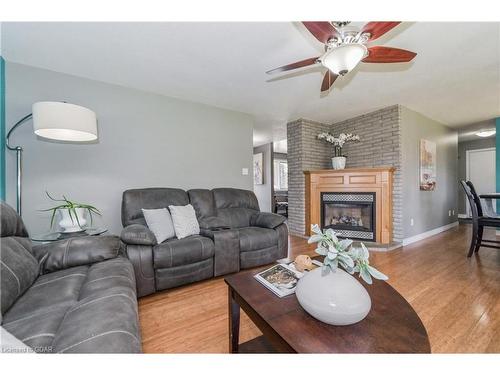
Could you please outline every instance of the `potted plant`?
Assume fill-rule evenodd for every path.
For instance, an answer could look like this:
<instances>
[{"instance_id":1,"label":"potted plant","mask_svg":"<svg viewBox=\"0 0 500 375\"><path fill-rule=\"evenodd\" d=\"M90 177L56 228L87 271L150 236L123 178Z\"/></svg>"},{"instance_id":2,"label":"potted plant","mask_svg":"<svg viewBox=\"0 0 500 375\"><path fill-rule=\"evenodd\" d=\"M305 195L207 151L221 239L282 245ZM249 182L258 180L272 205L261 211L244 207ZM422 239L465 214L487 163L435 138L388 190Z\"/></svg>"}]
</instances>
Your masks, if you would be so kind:
<instances>
[{"instance_id":1,"label":"potted plant","mask_svg":"<svg viewBox=\"0 0 500 375\"><path fill-rule=\"evenodd\" d=\"M84 230L87 223L85 216L88 212L92 226L93 220L93 214L101 216L101 212L97 208L92 205L74 202L69 200L63 194L62 199L54 199L47 191L46 193L49 199L55 202L62 202L62 204L43 210L45 212L52 211L50 226L52 229L54 222L56 213L60 212L61 219L58 223L63 232L76 232Z\"/></svg>"},{"instance_id":2,"label":"potted plant","mask_svg":"<svg viewBox=\"0 0 500 375\"><path fill-rule=\"evenodd\" d=\"M339 240L334 231L330 228L325 231L321 230L318 225L312 225L313 235L309 238L308 243L318 243L316 253L325 256L323 266L315 269L307 273L299 280L296 291L297 298L302 307L315 318L325 323L335 325L346 325L353 324L365 318L371 308L371 300L369 294L359 281L351 275L357 273L367 284L372 284L372 278L385 280L389 278L369 264L369 252L364 244L360 242L360 247L353 247L353 240L347 239Z\"/></svg>"},{"instance_id":3,"label":"potted plant","mask_svg":"<svg viewBox=\"0 0 500 375\"><path fill-rule=\"evenodd\" d=\"M342 148L346 142L356 142L360 140L360 136L349 133L340 133L338 137L336 137L332 134L328 132L323 132L318 135L317 138L325 141L334 145L334 156L332 159L332 169L344 169L346 162L346 156L342 152Z\"/></svg>"}]
</instances>

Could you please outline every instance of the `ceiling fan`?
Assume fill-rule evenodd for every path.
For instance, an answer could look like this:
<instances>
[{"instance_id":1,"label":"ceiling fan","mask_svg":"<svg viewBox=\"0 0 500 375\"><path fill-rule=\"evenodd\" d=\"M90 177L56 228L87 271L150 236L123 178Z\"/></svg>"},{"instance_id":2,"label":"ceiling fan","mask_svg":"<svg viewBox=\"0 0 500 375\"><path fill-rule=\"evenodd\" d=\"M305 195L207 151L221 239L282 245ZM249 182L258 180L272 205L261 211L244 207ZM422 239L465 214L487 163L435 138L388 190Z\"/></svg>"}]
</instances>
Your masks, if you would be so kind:
<instances>
[{"instance_id":1,"label":"ceiling fan","mask_svg":"<svg viewBox=\"0 0 500 375\"><path fill-rule=\"evenodd\" d=\"M417 54L413 52L396 48L380 46L367 47L366 44L377 39L401 23L402 22L369 22L361 28L349 26L350 22L324 22L302 22L318 41L324 44L325 51L323 55L310 58L280 67L266 72L270 74L287 71L313 65L321 65L328 69L324 76L321 87L321 92L328 91L337 78L345 75L357 66L358 62L373 63L391 63L410 62Z\"/></svg>"}]
</instances>

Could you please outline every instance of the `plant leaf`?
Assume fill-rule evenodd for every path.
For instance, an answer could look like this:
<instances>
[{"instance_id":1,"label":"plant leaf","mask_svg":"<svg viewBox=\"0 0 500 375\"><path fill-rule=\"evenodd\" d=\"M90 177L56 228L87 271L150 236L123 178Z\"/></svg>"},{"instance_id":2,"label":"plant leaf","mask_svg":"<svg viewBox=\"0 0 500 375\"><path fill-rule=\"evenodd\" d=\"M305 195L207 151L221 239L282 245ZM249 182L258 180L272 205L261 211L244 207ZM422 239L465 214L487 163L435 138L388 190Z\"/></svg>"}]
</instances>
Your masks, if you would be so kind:
<instances>
[{"instance_id":1,"label":"plant leaf","mask_svg":"<svg viewBox=\"0 0 500 375\"><path fill-rule=\"evenodd\" d=\"M363 255L364 259L369 259L369 252L368 250L364 244L365 243L361 243L361 247L363 251Z\"/></svg>"},{"instance_id":2,"label":"plant leaf","mask_svg":"<svg viewBox=\"0 0 500 375\"><path fill-rule=\"evenodd\" d=\"M368 284L372 284L372 279L370 275L370 274L364 266L362 269L361 267L360 277Z\"/></svg>"},{"instance_id":3,"label":"plant leaf","mask_svg":"<svg viewBox=\"0 0 500 375\"><path fill-rule=\"evenodd\" d=\"M319 242L323 240L323 235L317 234L313 235L308 239L308 242L309 244Z\"/></svg>"},{"instance_id":4,"label":"plant leaf","mask_svg":"<svg viewBox=\"0 0 500 375\"><path fill-rule=\"evenodd\" d=\"M340 241L339 242L339 247L343 250L347 249L348 247L352 245L353 241L349 239L344 239Z\"/></svg>"},{"instance_id":5,"label":"plant leaf","mask_svg":"<svg viewBox=\"0 0 500 375\"><path fill-rule=\"evenodd\" d=\"M321 255L326 256L327 252L328 253L327 249L324 248L320 246L321 247L316 248L315 251L317 254Z\"/></svg>"},{"instance_id":6,"label":"plant leaf","mask_svg":"<svg viewBox=\"0 0 500 375\"><path fill-rule=\"evenodd\" d=\"M317 234L323 235L321 234L323 234L320 228L317 224L315 224L311 226L311 231Z\"/></svg>"},{"instance_id":7,"label":"plant leaf","mask_svg":"<svg viewBox=\"0 0 500 375\"><path fill-rule=\"evenodd\" d=\"M375 268L369 265L367 265L368 272L375 278L381 280L388 280L388 276L379 271Z\"/></svg>"}]
</instances>

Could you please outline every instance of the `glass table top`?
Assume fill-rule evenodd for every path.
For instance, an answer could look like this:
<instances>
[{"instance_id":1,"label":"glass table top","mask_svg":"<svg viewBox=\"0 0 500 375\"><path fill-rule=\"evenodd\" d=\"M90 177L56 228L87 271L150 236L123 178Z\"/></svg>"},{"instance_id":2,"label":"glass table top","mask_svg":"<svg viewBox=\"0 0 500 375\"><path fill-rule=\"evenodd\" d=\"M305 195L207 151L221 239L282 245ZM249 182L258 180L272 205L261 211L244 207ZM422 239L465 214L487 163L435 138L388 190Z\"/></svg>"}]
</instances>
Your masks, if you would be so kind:
<instances>
[{"instance_id":1,"label":"glass table top","mask_svg":"<svg viewBox=\"0 0 500 375\"><path fill-rule=\"evenodd\" d=\"M60 232L52 232L34 235L35 236L31 236L31 241L48 242L62 240L70 238L78 237L91 236L95 236L100 235L107 232L107 228L101 227L94 228L88 228L84 230L77 232L68 233Z\"/></svg>"}]
</instances>

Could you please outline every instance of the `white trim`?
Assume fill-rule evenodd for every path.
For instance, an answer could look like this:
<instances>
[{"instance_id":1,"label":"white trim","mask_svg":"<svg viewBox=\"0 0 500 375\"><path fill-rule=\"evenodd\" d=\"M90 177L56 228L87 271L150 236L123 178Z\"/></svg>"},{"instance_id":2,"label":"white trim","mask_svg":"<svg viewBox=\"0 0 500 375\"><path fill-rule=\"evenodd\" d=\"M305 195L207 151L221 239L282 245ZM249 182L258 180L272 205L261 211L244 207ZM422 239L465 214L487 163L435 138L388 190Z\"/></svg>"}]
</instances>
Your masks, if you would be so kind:
<instances>
[{"instance_id":1,"label":"white trim","mask_svg":"<svg viewBox=\"0 0 500 375\"><path fill-rule=\"evenodd\" d=\"M469 218L471 217L466 214L458 214L457 217L459 218L464 218L462 219ZM467 203L468 205L468 202Z\"/></svg>"},{"instance_id":2,"label":"white trim","mask_svg":"<svg viewBox=\"0 0 500 375\"><path fill-rule=\"evenodd\" d=\"M436 228L419 234L414 236L403 239L403 243L402 241L403 246L405 246L432 236L448 230L451 229L459 224L457 220L455 222Z\"/></svg>"}]
</instances>

